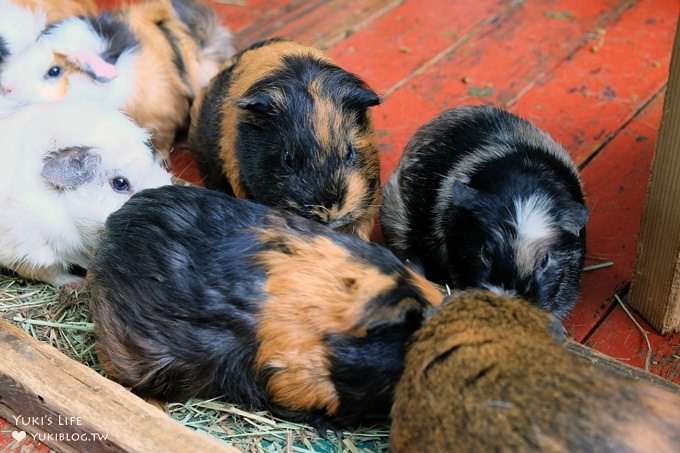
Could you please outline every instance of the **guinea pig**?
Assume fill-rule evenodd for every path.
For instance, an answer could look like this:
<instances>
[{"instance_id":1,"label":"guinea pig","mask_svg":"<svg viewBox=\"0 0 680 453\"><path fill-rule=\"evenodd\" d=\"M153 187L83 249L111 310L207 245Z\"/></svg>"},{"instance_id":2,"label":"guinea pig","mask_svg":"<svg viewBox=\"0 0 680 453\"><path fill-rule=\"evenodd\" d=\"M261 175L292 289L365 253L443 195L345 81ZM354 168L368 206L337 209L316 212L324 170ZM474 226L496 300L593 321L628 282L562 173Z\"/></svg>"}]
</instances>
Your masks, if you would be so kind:
<instances>
[{"instance_id":1,"label":"guinea pig","mask_svg":"<svg viewBox=\"0 0 680 453\"><path fill-rule=\"evenodd\" d=\"M337 66L319 50L284 39L274 38L256 43L235 56L201 93L192 107L189 134L190 146L205 186L274 207L286 209L344 232L353 233L366 240L370 237L381 198L378 151L374 139L374 132L368 108L379 103L379 97L361 79Z\"/></svg>"},{"instance_id":2,"label":"guinea pig","mask_svg":"<svg viewBox=\"0 0 680 453\"><path fill-rule=\"evenodd\" d=\"M577 169L565 150L548 135L525 120L501 109L489 106L463 106L446 111L422 126L410 140L396 169L384 187L384 203L381 209L382 230L386 244L401 258L420 262L430 280L457 288L484 288L524 297L562 317L567 315L577 301L585 250L585 226L588 214Z\"/></svg>"},{"instance_id":3,"label":"guinea pig","mask_svg":"<svg viewBox=\"0 0 680 453\"><path fill-rule=\"evenodd\" d=\"M14 112L0 114L0 195L0 266L10 269L25 277L72 289L84 288L85 278L74 273L74 267L86 268L108 215L117 209L138 190L171 183L171 177L162 167L147 133L122 113L114 109L108 109L87 101L64 101L46 104L35 104L16 108Z\"/></svg>"},{"instance_id":4,"label":"guinea pig","mask_svg":"<svg viewBox=\"0 0 680 453\"><path fill-rule=\"evenodd\" d=\"M230 31L218 24L214 11L204 4L191 0L150 0L128 5L112 13L106 12L96 17L73 17L50 25L35 43L17 55L7 59L0 81L6 97L23 102L42 102L70 98L92 99L125 111L139 124L151 132L154 145L167 158L171 150L177 128L188 125L189 106L194 97L233 53Z\"/></svg>"},{"instance_id":5,"label":"guinea pig","mask_svg":"<svg viewBox=\"0 0 680 453\"><path fill-rule=\"evenodd\" d=\"M391 416L390 448L392 452L434 452L537 451L566 452L581 451L674 452L680 449L680 395L646 382L616 375L571 353L564 347L565 335L561 324L554 316L522 299L474 289L446 300L415 334L405 358L403 375L397 386Z\"/></svg>"},{"instance_id":6,"label":"guinea pig","mask_svg":"<svg viewBox=\"0 0 680 453\"><path fill-rule=\"evenodd\" d=\"M227 401L260 410L267 409L281 418L309 423L318 428L343 426L374 415L387 417L395 386L401 372L405 343L421 322L425 310L442 302L442 292L419 274L403 265L389 250L297 215L203 188L171 186L139 192L107 220L105 232L88 271L91 311L95 325L98 357L108 376L142 396L177 402L196 395L207 397L224 395Z\"/></svg>"}]
</instances>

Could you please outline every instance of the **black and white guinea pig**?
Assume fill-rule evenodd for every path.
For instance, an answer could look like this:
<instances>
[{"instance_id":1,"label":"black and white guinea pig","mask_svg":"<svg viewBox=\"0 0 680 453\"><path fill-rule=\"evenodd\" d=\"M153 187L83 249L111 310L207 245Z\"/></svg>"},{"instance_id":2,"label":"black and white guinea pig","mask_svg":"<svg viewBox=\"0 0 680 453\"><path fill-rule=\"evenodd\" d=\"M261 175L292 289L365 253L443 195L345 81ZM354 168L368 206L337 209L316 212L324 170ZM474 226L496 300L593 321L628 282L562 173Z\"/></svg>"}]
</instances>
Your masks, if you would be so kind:
<instances>
[{"instance_id":1,"label":"black and white guinea pig","mask_svg":"<svg viewBox=\"0 0 680 453\"><path fill-rule=\"evenodd\" d=\"M388 415L394 387L400 375L406 342L420 324L425 311L443 300L440 290L401 262L386 249L293 214L235 198L216 191L193 187L170 186L140 192L109 218L100 246L88 271L92 313L96 332L98 357L108 376L140 395L166 400L181 400L197 395L207 397L223 395L228 401L258 409L268 409L282 418L307 422L321 429L327 425L339 427L373 415Z\"/></svg>"},{"instance_id":2,"label":"black and white guinea pig","mask_svg":"<svg viewBox=\"0 0 680 453\"><path fill-rule=\"evenodd\" d=\"M565 150L547 135L525 120L501 109L489 106L465 106L446 111L422 126L410 140L396 169L384 187L384 203L381 209L382 229L386 243L400 258L421 261L428 279L460 289L480 287L522 296L563 318L577 301L585 250L585 226L588 214L577 169Z\"/></svg>"},{"instance_id":3,"label":"black and white guinea pig","mask_svg":"<svg viewBox=\"0 0 680 453\"><path fill-rule=\"evenodd\" d=\"M73 266L86 267L109 214L122 206L137 190L171 184L171 176L162 167L159 157L150 143L148 133L119 111L86 101L62 101L53 103L28 105L14 110L4 109L0 117L0 209L0 266L13 270L24 277L44 281L54 285L76 288L84 286L85 280L71 271Z\"/></svg>"},{"instance_id":4,"label":"black and white guinea pig","mask_svg":"<svg viewBox=\"0 0 680 453\"><path fill-rule=\"evenodd\" d=\"M406 354L403 375L396 389L391 415L390 451L395 452L526 452L535 451L558 452L680 452L680 390L673 392L646 382L617 375L566 350L564 331L559 321L547 312L522 299L476 290L447 299L415 334Z\"/></svg>"},{"instance_id":5,"label":"black and white guinea pig","mask_svg":"<svg viewBox=\"0 0 680 453\"><path fill-rule=\"evenodd\" d=\"M213 10L198 0L149 0L143 2L128 4L112 12L107 11L98 16L81 16L68 18L49 25L35 42L19 53L6 60L0 79L0 84L7 98L22 102L48 102L66 98L96 100L104 104L124 110L139 124L151 132L154 145L167 158L172 147L177 129L187 126L190 103L233 53L230 31L220 25Z\"/></svg>"},{"instance_id":6,"label":"black and white guinea pig","mask_svg":"<svg viewBox=\"0 0 680 453\"><path fill-rule=\"evenodd\" d=\"M381 199L378 151L368 108L379 104L379 97L361 79L339 67L318 49L283 39L275 38L256 43L235 56L201 93L192 107L189 137L193 154L205 186L268 205L292 211L299 215L324 223L337 230L356 234L367 241L370 236Z\"/></svg>"}]
</instances>

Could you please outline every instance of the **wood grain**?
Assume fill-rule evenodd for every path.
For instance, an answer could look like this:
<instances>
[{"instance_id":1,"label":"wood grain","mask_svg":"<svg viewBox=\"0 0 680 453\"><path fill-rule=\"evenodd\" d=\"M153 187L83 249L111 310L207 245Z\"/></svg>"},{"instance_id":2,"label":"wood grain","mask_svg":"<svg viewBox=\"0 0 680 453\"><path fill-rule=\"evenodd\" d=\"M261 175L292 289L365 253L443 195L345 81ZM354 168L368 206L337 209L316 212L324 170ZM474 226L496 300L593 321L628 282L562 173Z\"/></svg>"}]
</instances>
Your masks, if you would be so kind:
<instances>
[{"instance_id":1,"label":"wood grain","mask_svg":"<svg viewBox=\"0 0 680 453\"><path fill-rule=\"evenodd\" d=\"M111 452L148 452L152 451L175 452L201 451L222 452L235 452L239 450L185 427L173 420L162 411L148 404L122 387L69 358L51 346L39 342L4 320L0 320L0 348L2 355L0 362L0 416L60 452L94 451Z\"/></svg>"}]
</instances>

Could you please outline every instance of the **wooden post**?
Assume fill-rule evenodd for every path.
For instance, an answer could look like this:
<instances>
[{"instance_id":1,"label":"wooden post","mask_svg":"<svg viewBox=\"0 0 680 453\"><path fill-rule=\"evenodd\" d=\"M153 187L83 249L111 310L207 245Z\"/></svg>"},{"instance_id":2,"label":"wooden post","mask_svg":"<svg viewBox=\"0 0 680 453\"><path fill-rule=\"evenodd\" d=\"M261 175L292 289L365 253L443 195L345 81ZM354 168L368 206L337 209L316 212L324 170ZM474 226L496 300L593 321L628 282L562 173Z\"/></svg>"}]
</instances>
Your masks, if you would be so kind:
<instances>
[{"instance_id":1,"label":"wooden post","mask_svg":"<svg viewBox=\"0 0 680 453\"><path fill-rule=\"evenodd\" d=\"M67 357L53 347L39 342L6 321L0 319L0 416L43 443L60 452L153 452L186 452L201 451L234 453L240 450L181 425L159 409L149 404L117 384L105 378L89 368Z\"/></svg>"},{"instance_id":2,"label":"wooden post","mask_svg":"<svg viewBox=\"0 0 680 453\"><path fill-rule=\"evenodd\" d=\"M643 212L634 273L631 288L627 302L633 307L656 329L663 335L680 331L680 30L676 30L676 35L671 61L669 78L664 105L664 109Z\"/></svg>"}]
</instances>

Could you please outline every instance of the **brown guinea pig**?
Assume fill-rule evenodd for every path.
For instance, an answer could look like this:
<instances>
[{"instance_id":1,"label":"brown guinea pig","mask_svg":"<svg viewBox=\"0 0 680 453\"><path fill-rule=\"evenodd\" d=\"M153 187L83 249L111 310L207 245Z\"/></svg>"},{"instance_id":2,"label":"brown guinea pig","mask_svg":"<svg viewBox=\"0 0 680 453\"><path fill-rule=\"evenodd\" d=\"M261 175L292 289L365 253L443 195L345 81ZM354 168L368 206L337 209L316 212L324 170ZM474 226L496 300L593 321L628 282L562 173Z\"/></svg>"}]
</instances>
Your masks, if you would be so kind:
<instances>
[{"instance_id":1,"label":"brown guinea pig","mask_svg":"<svg viewBox=\"0 0 680 453\"><path fill-rule=\"evenodd\" d=\"M379 104L379 98L361 79L339 67L317 49L286 40L274 38L256 43L239 54L210 83L192 106L189 136L194 157L206 187L219 190L271 206L289 210L299 215L324 223L337 230L356 234L367 241L372 231L374 221L381 199L378 151L374 139L374 133L368 108Z\"/></svg>"},{"instance_id":2,"label":"brown guinea pig","mask_svg":"<svg viewBox=\"0 0 680 453\"><path fill-rule=\"evenodd\" d=\"M439 290L384 248L301 217L207 189L169 186L162 190L147 190L135 195L121 209L109 217L101 244L87 272L91 287L91 308L96 330L98 355L106 374L138 394L164 400L181 400L197 395L209 397L222 395L230 402L258 409L268 409L281 418L307 422L321 429L328 424L340 427L374 415L387 418L394 388L401 373L406 342L421 323L425 311L443 300Z\"/></svg>"},{"instance_id":3,"label":"brown guinea pig","mask_svg":"<svg viewBox=\"0 0 680 453\"><path fill-rule=\"evenodd\" d=\"M663 452L680 451L680 396L645 382L615 376L569 352L563 347L564 332L559 322L549 314L523 300L481 291L471 291L447 300L416 334L406 356L403 375L398 385L392 410L391 452L548 451L552 452L593 451L647 451Z\"/></svg>"}]
</instances>

